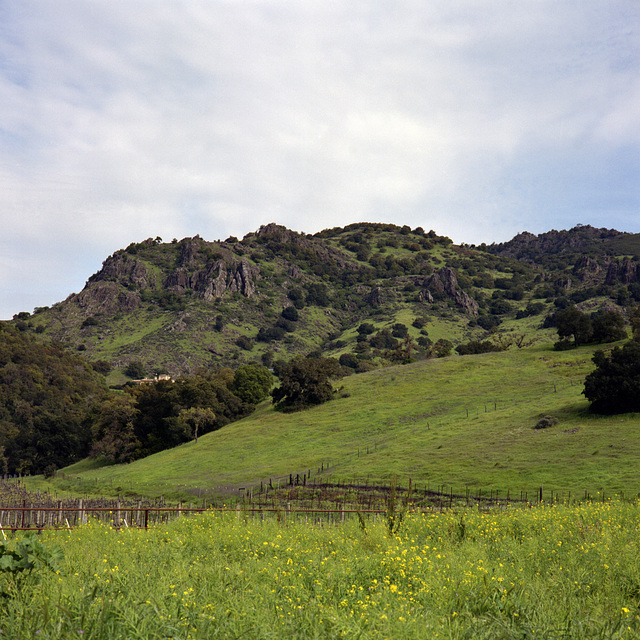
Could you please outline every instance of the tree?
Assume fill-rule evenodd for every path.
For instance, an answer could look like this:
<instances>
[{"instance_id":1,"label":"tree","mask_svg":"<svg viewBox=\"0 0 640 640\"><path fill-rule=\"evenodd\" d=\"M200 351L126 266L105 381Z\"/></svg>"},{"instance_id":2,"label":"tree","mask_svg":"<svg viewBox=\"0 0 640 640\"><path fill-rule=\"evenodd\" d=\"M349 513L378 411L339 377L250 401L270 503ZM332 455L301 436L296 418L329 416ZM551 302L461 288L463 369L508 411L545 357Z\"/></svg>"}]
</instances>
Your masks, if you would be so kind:
<instances>
[{"instance_id":1,"label":"tree","mask_svg":"<svg viewBox=\"0 0 640 640\"><path fill-rule=\"evenodd\" d=\"M612 310L607 310L592 314L592 321L593 333L592 337L593 341L600 343L613 342L627 338L624 319L622 315Z\"/></svg>"},{"instance_id":2,"label":"tree","mask_svg":"<svg viewBox=\"0 0 640 640\"><path fill-rule=\"evenodd\" d=\"M358 328L357 330L358 334L364 336L372 334L375 330L375 326L373 324L369 323L361 323Z\"/></svg>"},{"instance_id":3,"label":"tree","mask_svg":"<svg viewBox=\"0 0 640 640\"><path fill-rule=\"evenodd\" d=\"M267 397L272 386L274 378L270 371L265 366L259 365L241 365L235 372L231 390L244 401L253 404L257 404L263 401Z\"/></svg>"},{"instance_id":4,"label":"tree","mask_svg":"<svg viewBox=\"0 0 640 640\"><path fill-rule=\"evenodd\" d=\"M185 431L191 434L197 444L199 433L212 430L215 426L216 415L211 408L205 407L191 407L186 409L181 410L178 416L178 420L185 426Z\"/></svg>"},{"instance_id":5,"label":"tree","mask_svg":"<svg viewBox=\"0 0 640 640\"><path fill-rule=\"evenodd\" d=\"M142 362L138 361L131 361L124 371L125 375L133 379L143 379L145 376L145 368Z\"/></svg>"},{"instance_id":6,"label":"tree","mask_svg":"<svg viewBox=\"0 0 640 640\"><path fill-rule=\"evenodd\" d=\"M587 343L591 340L593 333L593 327L591 319L588 314L581 313L575 306L571 305L558 312L555 317L555 324L560 338L565 339L573 337L575 346Z\"/></svg>"},{"instance_id":7,"label":"tree","mask_svg":"<svg viewBox=\"0 0 640 640\"><path fill-rule=\"evenodd\" d=\"M407 326L401 323L395 323L392 327L392 336L396 338L404 338L408 335L408 330Z\"/></svg>"},{"instance_id":8,"label":"tree","mask_svg":"<svg viewBox=\"0 0 640 640\"><path fill-rule=\"evenodd\" d=\"M630 322L633 334L633 339L640 341L640 307L635 307L631 313L629 317L629 322Z\"/></svg>"},{"instance_id":9,"label":"tree","mask_svg":"<svg viewBox=\"0 0 640 640\"><path fill-rule=\"evenodd\" d=\"M309 358L297 357L280 367L278 374L281 384L270 392L278 410L286 411L297 411L311 406L320 404L332 399L334 392L330 380L337 379L345 375L337 360L330 358Z\"/></svg>"},{"instance_id":10,"label":"tree","mask_svg":"<svg viewBox=\"0 0 640 640\"><path fill-rule=\"evenodd\" d=\"M314 304L321 307L327 306L330 302L326 285L317 283L312 283L307 286L306 304Z\"/></svg>"},{"instance_id":11,"label":"tree","mask_svg":"<svg viewBox=\"0 0 640 640\"><path fill-rule=\"evenodd\" d=\"M89 456L95 458L102 457L108 463L130 462L135 456L135 452L140 443L134 433L134 423L139 412L136 406L135 399L129 394L111 395L100 404L98 416L92 426L93 443Z\"/></svg>"},{"instance_id":12,"label":"tree","mask_svg":"<svg viewBox=\"0 0 640 640\"><path fill-rule=\"evenodd\" d=\"M453 347L453 345L449 340L445 339L439 339L435 344L433 348L433 354L439 358L446 357L450 355Z\"/></svg>"},{"instance_id":13,"label":"tree","mask_svg":"<svg viewBox=\"0 0 640 640\"><path fill-rule=\"evenodd\" d=\"M293 322L298 321L299 317L299 313L295 306L289 306L285 307L281 313L281 316L287 320Z\"/></svg>"},{"instance_id":14,"label":"tree","mask_svg":"<svg viewBox=\"0 0 640 640\"><path fill-rule=\"evenodd\" d=\"M594 354L593 359L596 369L586 377L583 394L591 403L591 410L597 413L611 414L640 411L640 341L630 340L621 348L616 346L608 357L600 350Z\"/></svg>"}]
</instances>

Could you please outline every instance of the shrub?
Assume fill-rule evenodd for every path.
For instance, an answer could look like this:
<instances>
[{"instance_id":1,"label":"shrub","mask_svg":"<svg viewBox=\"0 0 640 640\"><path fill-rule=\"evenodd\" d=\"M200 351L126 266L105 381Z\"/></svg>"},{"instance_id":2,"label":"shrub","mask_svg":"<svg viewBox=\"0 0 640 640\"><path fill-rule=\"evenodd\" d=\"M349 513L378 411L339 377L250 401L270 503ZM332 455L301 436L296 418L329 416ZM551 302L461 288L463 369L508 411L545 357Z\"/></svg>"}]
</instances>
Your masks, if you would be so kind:
<instances>
[{"instance_id":1,"label":"shrub","mask_svg":"<svg viewBox=\"0 0 640 640\"><path fill-rule=\"evenodd\" d=\"M543 429L555 426L558 422L557 418L553 416L549 415L545 415L537 422L534 428L537 429Z\"/></svg>"},{"instance_id":2,"label":"shrub","mask_svg":"<svg viewBox=\"0 0 640 640\"><path fill-rule=\"evenodd\" d=\"M299 320L299 314L297 308L294 306L285 307L281 313L281 316L285 319L294 322Z\"/></svg>"}]
</instances>

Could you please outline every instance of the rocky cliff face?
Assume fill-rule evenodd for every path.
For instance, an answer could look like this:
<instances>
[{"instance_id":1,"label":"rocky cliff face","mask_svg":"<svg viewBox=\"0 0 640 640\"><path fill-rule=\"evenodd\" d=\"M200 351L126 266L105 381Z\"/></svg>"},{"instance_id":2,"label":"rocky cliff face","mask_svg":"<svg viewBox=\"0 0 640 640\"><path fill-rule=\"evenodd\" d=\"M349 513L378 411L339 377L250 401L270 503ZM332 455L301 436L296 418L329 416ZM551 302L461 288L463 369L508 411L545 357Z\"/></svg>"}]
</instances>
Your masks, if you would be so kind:
<instances>
[{"instance_id":1,"label":"rocky cliff face","mask_svg":"<svg viewBox=\"0 0 640 640\"><path fill-rule=\"evenodd\" d=\"M424 283L420 298L426 302L432 302L437 299L441 299L447 297L451 299L468 315L475 317L478 315L479 308L478 303L459 287L455 271L449 267L443 267L431 275Z\"/></svg>"},{"instance_id":2,"label":"rocky cliff face","mask_svg":"<svg viewBox=\"0 0 640 640\"><path fill-rule=\"evenodd\" d=\"M89 279L89 283L94 282L101 282L108 281L117 282L125 286L132 286L139 289L143 289L155 286L156 282L155 276L149 272L144 263L123 252L119 252L106 259L101 270L95 274Z\"/></svg>"},{"instance_id":3,"label":"rocky cliff face","mask_svg":"<svg viewBox=\"0 0 640 640\"><path fill-rule=\"evenodd\" d=\"M605 279L605 284L609 285L620 284L627 285L640 282L640 262L626 258L622 260L613 260L609 265Z\"/></svg>"},{"instance_id":4,"label":"rocky cliff face","mask_svg":"<svg viewBox=\"0 0 640 640\"><path fill-rule=\"evenodd\" d=\"M259 275L258 267L253 267L246 259L242 259L238 262L228 263L224 260L217 260L208 264L202 269L198 270L191 274L182 266L168 276L163 285L170 291L177 294L182 294L188 289L192 289L197 296L205 300L220 298L227 292L238 292L247 297L251 297L255 294L256 288L255 281Z\"/></svg>"},{"instance_id":5,"label":"rocky cliff face","mask_svg":"<svg viewBox=\"0 0 640 640\"><path fill-rule=\"evenodd\" d=\"M212 252L204 253L207 244L198 236L182 240L177 247L177 255L174 260L175 268L163 277L161 270L150 267L141 259L125 251L119 251L106 259L101 270L92 276L83 290L74 299L85 315L103 314L107 315L134 310L142 304L143 294L146 290L159 291L165 290L180 296L190 289L198 297L207 301L221 297L227 293L238 292L247 297L255 296L256 286L255 282L259 275L259 269L251 265L247 259L236 259L230 250L218 248L214 256L205 260ZM154 244L151 239L139 245L143 247Z\"/></svg>"},{"instance_id":6,"label":"rocky cliff face","mask_svg":"<svg viewBox=\"0 0 640 640\"><path fill-rule=\"evenodd\" d=\"M99 281L92 285L85 287L80 293L75 296L75 302L82 311L83 315L90 316L100 314L107 315L111 315L122 312L127 312L132 311L139 307L141 303L141 298L140 293L121 289L115 282Z\"/></svg>"},{"instance_id":7,"label":"rocky cliff face","mask_svg":"<svg viewBox=\"0 0 640 640\"><path fill-rule=\"evenodd\" d=\"M498 255L527 260L536 260L542 255L562 255L593 252L600 254L613 240L618 240L630 235L613 229L595 228L589 225L580 225L568 230L553 230L536 236L529 232L520 233L508 242L491 245L488 250Z\"/></svg>"}]
</instances>

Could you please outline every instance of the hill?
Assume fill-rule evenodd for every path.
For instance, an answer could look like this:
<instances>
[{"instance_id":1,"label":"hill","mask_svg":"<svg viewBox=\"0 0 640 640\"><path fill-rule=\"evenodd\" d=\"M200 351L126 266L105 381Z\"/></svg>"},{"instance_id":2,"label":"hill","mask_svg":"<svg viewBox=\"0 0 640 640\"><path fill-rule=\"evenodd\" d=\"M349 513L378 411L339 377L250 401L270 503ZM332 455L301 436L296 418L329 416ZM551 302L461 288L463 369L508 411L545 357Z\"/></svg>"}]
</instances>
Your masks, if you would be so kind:
<instances>
[{"instance_id":1,"label":"hill","mask_svg":"<svg viewBox=\"0 0 640 640\"><path fill-rule=\"evenodd\" d=\"M238 496L238 488L287 481L289 474L310 472L314 482L329 478L370 480L387 479L396 474L405 484L410 476L419 487L446 485L462 491L476 488L534 492L540 489L595 495L597 491L635 493L640 491L636 468L640 447L639 414L605 417L589 413L582 391L585 374L592 370L593 346L558 352L548 342L531 348L471 356L436 359L377 370L343 379L339 399L300 413L284 415L263 404L255 414L187 444L126 465L98 467L95 462L84 462L64 470L66 480L56 479L58 489L109 494L129 492L146 495L211 496L225 493ZM548 428L536 428L543 416L552 416Z\"/></svg>"},{"instance_id":2,"label":"hill","mask_svg":"<svg viewBox=\"0 0 640 640\"><path fill-rule=\"evenodd\" d=\"M587 312L605 307L621 310L640 301L640 235L583 226L536 236L525 233L502 245L458 246L434 232L386 224L359 223L307 235L271 223L240 239L207 241L197 236L167 243L158 238L132 244L107 258L101 270L89 278L82 291L53 306L17 315L15 323L42 339L58 341L92 362L112 367L111 384L125 382L122 371L135 362L146 375L162 372L178 375L192 372L198 367L233 366L258 361L270 366L273 359L311 353L338 356L349 353L351 366L359 372L406 358L406 353L397 350L403 337L411 339L410 361L430 356L439 339L456 344L485 338L497 329L532 334L544 325L544 317L568 304L577 303ZM357 330L363 323L373 328L368 334Z\"/></svg>"}]
</instances>

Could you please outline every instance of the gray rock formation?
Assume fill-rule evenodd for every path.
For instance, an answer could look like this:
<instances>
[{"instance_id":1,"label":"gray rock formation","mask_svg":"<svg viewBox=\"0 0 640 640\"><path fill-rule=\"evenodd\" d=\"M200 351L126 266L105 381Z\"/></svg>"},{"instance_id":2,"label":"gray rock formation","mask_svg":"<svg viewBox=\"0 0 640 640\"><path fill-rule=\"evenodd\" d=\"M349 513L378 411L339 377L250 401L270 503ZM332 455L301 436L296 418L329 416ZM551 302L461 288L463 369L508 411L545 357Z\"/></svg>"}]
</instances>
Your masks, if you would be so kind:
<instances>
[{"instance_id":1,"label":"gray rock formation","mask_svg":"<svg viewBox=\"0 0 640 640\"><path fill-rule=\"evenodd\" d=\"M443 267L432 274L429 278L425 280L420 296L424 302L432 302L437 299L448 298L452 299L456 305L463 309L465 313L476 318L479 308L478 303L465 292L459 288L455 271L449 267Z\"/></svg>"}]
</instances>

